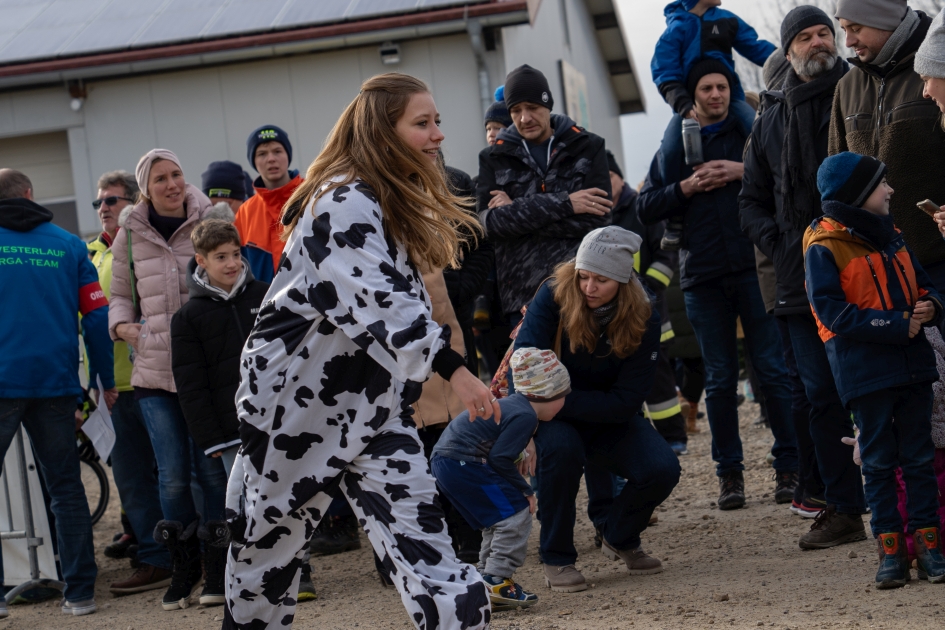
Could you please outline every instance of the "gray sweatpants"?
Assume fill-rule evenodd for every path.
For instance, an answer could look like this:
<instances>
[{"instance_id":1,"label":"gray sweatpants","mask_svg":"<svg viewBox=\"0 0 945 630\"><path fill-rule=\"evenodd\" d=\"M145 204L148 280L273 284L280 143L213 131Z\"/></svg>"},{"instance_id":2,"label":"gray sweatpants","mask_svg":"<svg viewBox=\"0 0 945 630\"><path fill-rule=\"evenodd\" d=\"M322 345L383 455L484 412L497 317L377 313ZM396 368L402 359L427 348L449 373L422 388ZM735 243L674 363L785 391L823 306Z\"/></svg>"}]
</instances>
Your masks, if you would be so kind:
<instances>
[{"instance_id":1,"label":"gray sweatpants","mask_svg":"<svg viewBox=\"0 0 945 630\"><path fill-rule=\"evenodd\" d=\"M532 525L532 519L528 507L483 530L482 543L478 568L481 573L503 578L511 578L514 572L523 565L527 549L527 544Z\"/></svg>"}]
</instances>

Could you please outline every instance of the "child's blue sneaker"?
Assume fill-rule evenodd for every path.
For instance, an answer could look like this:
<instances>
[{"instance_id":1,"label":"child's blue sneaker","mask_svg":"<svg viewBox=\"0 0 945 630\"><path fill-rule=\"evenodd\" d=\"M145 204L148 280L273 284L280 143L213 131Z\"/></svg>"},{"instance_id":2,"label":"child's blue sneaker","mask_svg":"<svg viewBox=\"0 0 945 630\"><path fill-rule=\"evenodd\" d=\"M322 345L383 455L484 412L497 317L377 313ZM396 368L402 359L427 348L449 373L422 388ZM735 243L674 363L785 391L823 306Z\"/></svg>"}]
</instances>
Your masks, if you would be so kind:
<instances>
[{"instance_id":1,"label":"child's blue sneaker","mask_svg":"<svg viewBox=\"0 0 945 630\"><path fill-rule=\"evenodd\" d=\"M931 583L945 582L945 558L942 553L940 533L937 527L917 529L913 534L917 559L917 571L919 579L926 579Z\"/></svg>"},{"instance_id":2,"label":"child's blue sneaker","mask_svg":"<svg viewBox=\"0 0 945 630\"><path fill-rule=\"evenodd\" d=\"M537 595L525 591L519 584L515 583L509 578L503 578L488 574L483 574L482 578L487 586L493 611L501 611L529 607L538 601Z\"/></svg>"},{"instance_id":3,"label":"child's blue sneaker","mask_svg":"<svg viewBox=\"0 0 945 630\"><path fill-rule=\"evenodd\" d=\"M905 541L903 533L890 533L878 534L877 539L879 550L880 564L875 579L876 589L888 589L902 587L910 580L910 567L905 547Z\"/></svg>"},{"instance_id":4,"label":"child's blue sneaker","mask_svg":"<svg viewBox=\"0 0 945 630\"><path fill-rule=\"evenodd\" d=\"M668 444L673 452L678 456L687 455L688 453L687 447L686 443L682 442L675 442L669 442Z\"/></svg>"}]
</instances>

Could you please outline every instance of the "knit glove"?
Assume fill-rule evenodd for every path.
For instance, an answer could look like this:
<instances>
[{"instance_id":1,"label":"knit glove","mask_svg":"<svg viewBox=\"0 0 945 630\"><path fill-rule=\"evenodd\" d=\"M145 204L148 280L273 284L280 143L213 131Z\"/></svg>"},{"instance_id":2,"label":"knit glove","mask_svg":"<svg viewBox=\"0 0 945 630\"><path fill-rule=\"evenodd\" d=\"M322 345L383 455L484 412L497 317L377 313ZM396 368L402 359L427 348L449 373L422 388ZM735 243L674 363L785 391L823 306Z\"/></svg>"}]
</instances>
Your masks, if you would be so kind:
<instances>
[{"instance_id":1,"label":"knit glove","mask_svg":"<svg viewBox=\"0 0 945 630\"><path fill-rule=\"evenodd\" d=\"M692 98L681 82L670 81L659 86L659 90L664 99L672 108L677 114L684 118L693 109L694 105Z\"/></svg>"}]
</instances>

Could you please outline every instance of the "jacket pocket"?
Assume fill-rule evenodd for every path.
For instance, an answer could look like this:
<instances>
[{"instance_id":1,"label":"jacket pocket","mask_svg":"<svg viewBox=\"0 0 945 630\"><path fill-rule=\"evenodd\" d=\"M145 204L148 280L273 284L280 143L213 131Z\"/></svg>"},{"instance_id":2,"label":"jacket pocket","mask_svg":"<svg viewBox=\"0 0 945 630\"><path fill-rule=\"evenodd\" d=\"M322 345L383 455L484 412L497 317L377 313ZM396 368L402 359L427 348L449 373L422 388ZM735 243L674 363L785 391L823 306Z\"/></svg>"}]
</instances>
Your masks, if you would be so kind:
<instances>
[{"instance_id":1,"label":"jacket pocket","mask_svg":"<svg viewBox=\"0 0 945 630\"><path fill-rule=\"evenodd\" d=\"M911 101L898 105L888 112L885 117L885 124L890 124L901 121L917 119L937 119L940 115L940 111L938 107L933 101L927 100Z\"/></svg>"},{"instance_id":2,"label":"jacket pocket","mask_svg":"<svg viewBox=\"0 0 945 630\"><path fill-rule=\"evenodd\" d=\"M844 118L846 133L867 130L871 128L873 124L873 118L871 114L867 113L857 113Z\"/></svg>"}]
</instances>

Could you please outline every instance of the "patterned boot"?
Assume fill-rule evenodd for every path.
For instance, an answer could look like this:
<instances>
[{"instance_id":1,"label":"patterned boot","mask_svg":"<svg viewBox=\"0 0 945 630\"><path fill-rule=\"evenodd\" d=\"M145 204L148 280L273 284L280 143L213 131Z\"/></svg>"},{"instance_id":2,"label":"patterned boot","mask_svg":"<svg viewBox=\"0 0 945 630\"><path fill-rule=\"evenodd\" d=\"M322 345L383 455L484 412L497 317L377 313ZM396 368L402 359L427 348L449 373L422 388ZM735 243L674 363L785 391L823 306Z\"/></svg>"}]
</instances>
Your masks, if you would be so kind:
<instances>
[{"instance_id":1,"label":"patterned boot","mask_svg":"<svg viewBox=\"0 0 945 630\"><path fill-rule=\"evenodd\" d=\"M931 583L945 582L945 558L942 553L940 533L938 528L933 527L915 530L913 536L917 558L917 571L919 579L926 579Z\"/></svg>"},{"instance_id":2,"label":"patterned boot","mask_svg":"<svg viewBox=\"0 0 945 630\"><path fill-rule=\"evenodd\" d=\"M907 555L904 534L896 532L879 534L877 538L880 564L875 579L876 589L889 589L903 587L910 579L910 567Z\"/></svg>"}]
</instances>

